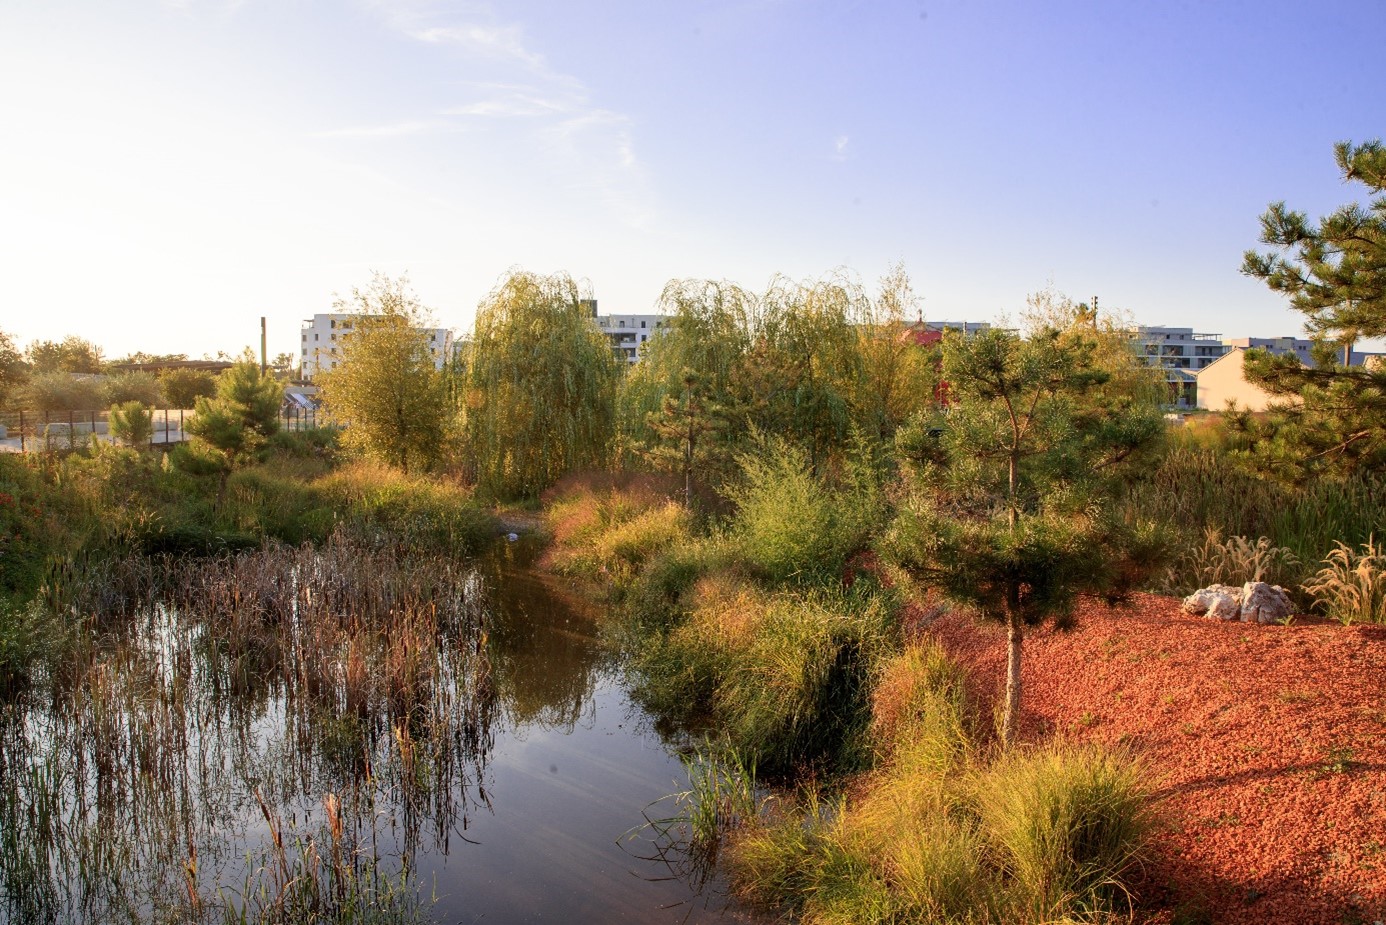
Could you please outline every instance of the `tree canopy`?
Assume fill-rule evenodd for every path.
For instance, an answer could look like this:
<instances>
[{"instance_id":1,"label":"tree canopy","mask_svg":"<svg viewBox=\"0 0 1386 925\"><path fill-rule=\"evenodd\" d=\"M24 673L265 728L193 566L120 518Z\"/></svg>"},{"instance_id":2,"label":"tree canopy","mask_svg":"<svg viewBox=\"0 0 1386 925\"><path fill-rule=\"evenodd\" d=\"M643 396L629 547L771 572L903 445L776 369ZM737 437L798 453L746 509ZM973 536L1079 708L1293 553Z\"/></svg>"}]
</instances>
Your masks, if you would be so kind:
<instances>
[{"instance_id":1,"label":"tree canopy","mask_svg":"<svg viewBox=\"0 0 1386 925\"><path fill-rule=\"evenodd\" d=\"M573 469L600 466L609 459L615 428L615 390L620 371L609 343L593 322L578 285L567 275L540 276L518 271L511 273L479 306L468 356L464 390L466 445L474 464L477 483L482 490L500 497L533 496Z\"/></svg>"},{"instance_id":2,"label":"tree canopy","mask_svg":"<svg viewBox=\"0 0 1386 925\"><path fill-rule=\"evenodd\" d=\"M1313 223L1301 212L1289 210L1283 201L1271 205L1261 218L1261 239L1272 251L1246 251L1242 271L1289 298L1291 306L1305 315L1305 329L1314 341L1314 367L1303 367L1295 356L1274 356L1263 350L1247 351L1245 369L1247 378L1283 400L1273 405L1264 421L1241 415L1234 423L1249 436L1249 456L1266 471L1286 480L1303 480L1318 474L1341 475L1386 465L1386 369L1348 366L1345 355L1359 339L1386 336L1386 149L1379 140L1357 145L1345 141L1335 145L1335 157L1344 181L1361 183L1374 197L1365 208L1354 202Z\"/></svg>"},{"instance_id":3,"label":"tree canopy","mask_svg":"<svg viewBox=\"0 0 1386 925\"><path fill-rule=\"evenodd\" d=\"M349 298L337 300L335 311L353 315L351 332L339 341L341 353L337 367L317 374L325 409L333 420L344 425L343 442L409 473L411 466L428 465L440 458L450 436L453 413L444 379L433 358L427 314L405 280L376 275L368 287L354 290Z\"/></svg>"},{"instance_id":4,"label":"tree canopy","mask_svg":"<svg viewBox=\"0 0 1386 925\"><path fill-rule=\"evenodd\" d=\"M1008 745L1015 737L1022 693L1020 662L1025 627L1053 619L1061 625L1070 620L1078 593L1101 593L1118 599L1155 563L1160 548L1153 528L1127 525L1114 513L1113 485L1140 452L1156 444L1164 428L1157 406L1102 392L1110 377L1095 363L1096 342L1047 328L1026 338L996 328L970 337L945 337L943 377L950 383L950 408L925 419L901 439L912 463L916 491L890 531L887 554L907 575L964 606L1008 625L1008 669L1003 736Z\"/></svg>"},{"instance_id":5,"label":"tree canopy","mask_svg":"<svg viewBox=\"0 0 1386 925\"><path fill-rule=\"evenodd\" d=\"M35 372L98 373L102 371L103 358L101 349L89 341L75 335L69 335L60 342L40 341L31 344L26 351L29 362Z\"/></svg>"}]
</instances>

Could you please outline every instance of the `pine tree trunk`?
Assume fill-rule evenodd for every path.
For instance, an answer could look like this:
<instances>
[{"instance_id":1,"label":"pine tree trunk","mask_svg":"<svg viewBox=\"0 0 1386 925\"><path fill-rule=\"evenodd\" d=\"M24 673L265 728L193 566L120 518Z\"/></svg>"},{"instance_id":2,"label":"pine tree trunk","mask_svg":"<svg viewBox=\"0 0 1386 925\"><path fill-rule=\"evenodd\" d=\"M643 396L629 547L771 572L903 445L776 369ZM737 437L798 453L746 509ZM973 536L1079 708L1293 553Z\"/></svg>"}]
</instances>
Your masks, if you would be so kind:
<instances>
[{"instance_id":1,"label":"pine tree trunk","mask_svg":"<svg viewBox=\"0 0 1386 925\"><path fill-rule=\"evenodd\" d=\"M1012 611L1008 616L1008 654L1006 692L1003 718L1002 735L1003 745L1008 749L1015 743L1022 692L1021 662L1024 628L1018 613Z\"/></svg>"}]
</instances>

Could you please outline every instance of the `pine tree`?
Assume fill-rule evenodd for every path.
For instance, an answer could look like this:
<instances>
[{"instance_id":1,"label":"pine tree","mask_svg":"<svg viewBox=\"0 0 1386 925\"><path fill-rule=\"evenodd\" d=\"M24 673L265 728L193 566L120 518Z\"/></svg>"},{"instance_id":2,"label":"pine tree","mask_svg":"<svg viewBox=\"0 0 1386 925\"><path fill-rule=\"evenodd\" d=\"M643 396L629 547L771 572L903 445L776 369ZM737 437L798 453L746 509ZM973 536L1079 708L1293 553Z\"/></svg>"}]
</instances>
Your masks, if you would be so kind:
<instances>
[{"instance_id":1,"label":"pine tree","mask_svg":"<svg viewBox=\"0 0 1386 925\"><path fill-rule=\"evenodd\" d=\"M1241 415L1234 422L1249 438L1249 456L1265 470L1283 479L1301 481L1317 474L1343 475L1386 465L1386 368L1348 366L1348 354L1359 339L1386 336L1386 149L1379 140L1356 146L1347 141L1335 145L1335 156L1344 180L1362 183L1374 197L1365 209L1354 202L1312 224L1302 212L1288 211L1283 201L1272 205L1261 219L1261 241L1275 249L1268 253L1246 252L1242 270L1290 298L1291 306L1305 315L1307 332L1315 342L1313 367L1303 367L1294 356L1273 356L1262 350L1247 351L1246 377L1284 400L1273 405L1265 421Z\"/></svg>"},{"instance_id":2,"label":"pine tree","mask_svg":"<svg viewBox=\"0 0 1386 925\"><path fill-rule=\"evenodd\" d=\"M1157 562L1161 547L1153 527L1127 525L1117 516L1112 501L1115 484L1139 453L1158 442L1164 424L1156 406L1102 392L1110 377L1094 362L1095 342L1048 329L1025 339L1004 330L991 330L969 337L945 338L943 378L950 383L950 408L929 420L921 432L930 435L913 474L918 489L892 528L886 546L888 556L910 577L959 604L1008 626L1008 661L1003 738L1008 746L1015 740L1022 695L1021 658L1025 628L1051 620L1062 626L1071 621L1077 596L1087 592L1118 600Z\"/></svg>"}]
</instances>

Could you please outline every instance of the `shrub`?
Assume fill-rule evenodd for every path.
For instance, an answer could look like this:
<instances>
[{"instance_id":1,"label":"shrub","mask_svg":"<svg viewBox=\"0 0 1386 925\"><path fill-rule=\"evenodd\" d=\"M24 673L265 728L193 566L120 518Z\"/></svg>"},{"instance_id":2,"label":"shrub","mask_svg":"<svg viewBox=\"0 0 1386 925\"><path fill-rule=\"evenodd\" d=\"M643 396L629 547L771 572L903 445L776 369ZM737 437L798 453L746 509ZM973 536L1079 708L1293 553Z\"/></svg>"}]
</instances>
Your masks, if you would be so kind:
<instances>
[{"instance_id":1,"label":"shrub","mask_svg":"<svg viewBox=\"0 0 1386 925\"><path fill-rule=\"evenodd\" d=\"M137 402L147 407L159 406L161 399L161 392L158 381L152 373L133 371L108 377L102 385L102 397L106 405L121 405L133 402Z\"/></svg>"},{"instance_id":2,"label":"shrub","mask_svg":"<svg viewBox=\"0 0 1386 925\"><path fill-rule=\"evenodd\" d=\"M741 557L755 573L774 582L805 582L838 577L849 554L861 546L873 518L862 516L862 509L873 505L853 490L834 492L813 473L804 451L776 437L760 438L756 452L741 455L742 484L728 492L738 509L731 527Z\"/></svg>"},{"instance_id":3,"label":"shrub","mask_svg":"<svg viewBox=\"0 0 1386 925\"><path fill-rule=\"evenodd\" d=\"M713 577L700 581L690 617L637 656L634 666L641 681L639 694L651 705L686 717L706 709L726 732L730 743L769 773L782 773L801 761L824 760L840 768L862 767L868 760L864 736L870 720L869 681L892 638L891 602L882 594L858 589L845 593L767 593L738 580Z\"/></svg>"},{"instance_id":4,"label":"shrub","mask_svg":"<svg viewBox=\"0 0 1386 925\"><path fill-rule=\"evenodd\" d=\"M141 446L150 442L153 432L153 416L146 405L136 400L112 405L109 411L108 419L111 435L127 446Z\"/></svg>"},{"instance_id":5,"label":"shrub","mask_svg":"<svg viewBox=\"0 0 1386 925\"><path fill-rule=\"evenodd\" d=\"M1332 618L1346 625L1356 622L1386 623L1386 552L1375 546L1374 538L1369 538L1358 553L1340 541L1324 560L1324 566L1303 586L1303 590L1313 598L1316 606Z\"/></svg>"}]
</instances>

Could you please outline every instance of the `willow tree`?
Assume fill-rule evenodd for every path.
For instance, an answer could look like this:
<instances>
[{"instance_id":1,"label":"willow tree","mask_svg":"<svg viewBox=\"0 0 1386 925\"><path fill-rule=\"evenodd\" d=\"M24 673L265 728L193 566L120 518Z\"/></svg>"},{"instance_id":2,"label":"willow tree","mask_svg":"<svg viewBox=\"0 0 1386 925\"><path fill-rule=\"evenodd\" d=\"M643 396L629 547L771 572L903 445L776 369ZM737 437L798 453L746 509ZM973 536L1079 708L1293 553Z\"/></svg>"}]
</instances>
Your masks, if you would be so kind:
<instances>
[{"instance_id":1,"label":"willow tree","mask_svg":"<svg viewBox=\"0 0 1386 925\"><path fill-rule=\"evenodd\" d=\"M893 526L886 545L889 557L913 578L965 607L1007 625L1008 643L1003 741L1014 743L1022 697L1021 657L1026 627L1052 620L1061 626L1071 622L1078 594L1102 594L1117 601L1158 562L1162 547L1154 526L1126 524L1115 512L1114 495L1121 478L1131 473L1139 453L1157 444L1164 425L1157 407L1102 392L1110 378L1095 362L1097 343L1048 329L1026 339L996 329L970 337L946 337L943 374L950 385L950 408L931 420L916 460L918 492Z\"/></svg>"},{"instance_id":2,"label":"willow tree","mask_svg":"<svg viewBox=\"0 0 1386 925\"><path fill-rule=\"evenodd\" d=\"M758 303L751 348L738 371L738 397L748 420L764 433L782 435L808 452L811 469L818 472L832 452L847 445L856 417L852 399L853 388L861 373L858 325L868 313L868 301L857 284L841 277L832 277L807 284L776 278Z\"/></svg>"},{"instance_id":3,"label":"willow tree","mask_svg":"<svg viewBox=\"0 0 1386 925\"><path fill-rule=\"evenodd\" d=\"M339 339L340 357L336 367L317 375L325 408L334 421L345 425L342 442L408 473L411 466L428 465L439 458L447 443L454 415L446 383L432 353L432 332L426 313L404 278L396 280L377 275L366 289L354 289L350 298L337 300L334 309L351 316L349 332Z\"/></svg>"},{"instance_id":4,"label":"willow tree","mask_svg":"<svg viewBox=\"0 0 1386 925\"><path fill-rule=\"evenodd\" d=\"M465 429L468 452L472 455L479 489L498 497L532 497L572 469L603 465L609 459L614 433L614 402L619 369L608 340L598 329L576 283L566 275L543 276L514 271L479 306L466 370Z\"/></svg>"},{"instance_id":5,"label":"willow tree","mask_svg":"<svg viewBox=\"0 0 1386 925\"><path fill-rule=\"evenodd\" d=\"M664 456L660 447L669 444L669 423L677 418L688 424L687 410L695 405L714 410L725 420L727 408L733 404L731 389L736 372L747 356L755 298L733 283L708 280L672 280L663 289L658 307L666 320L660 334L647 342L641 360L623 378L618 398L622 448L645 460ZM738 439L735 428L712 428L703 435L702 452L707 459L729 461L732 454L728 444ZM690 371L695 378L692 387L689 383Z\"/></svg>"}]
</instances>

